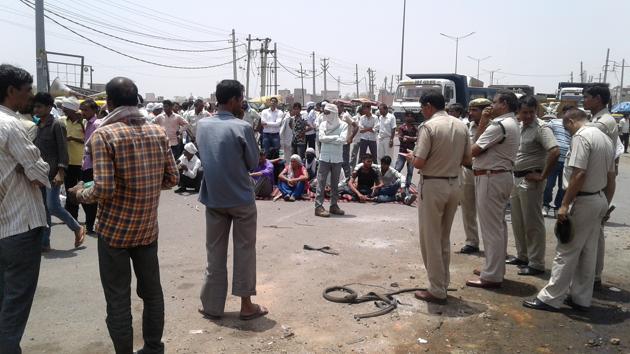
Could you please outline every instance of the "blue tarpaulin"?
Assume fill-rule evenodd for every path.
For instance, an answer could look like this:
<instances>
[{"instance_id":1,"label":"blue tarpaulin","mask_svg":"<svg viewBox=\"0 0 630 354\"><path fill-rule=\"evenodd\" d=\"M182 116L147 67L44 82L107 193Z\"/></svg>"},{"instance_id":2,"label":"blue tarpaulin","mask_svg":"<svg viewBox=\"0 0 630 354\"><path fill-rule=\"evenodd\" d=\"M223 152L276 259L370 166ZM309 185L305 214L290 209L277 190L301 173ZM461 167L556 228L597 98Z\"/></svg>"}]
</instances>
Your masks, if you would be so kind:
<instances>
[{"instance_id":1,"label":"blue tarpaulin","mask_svg":"<svg viewBox=\"0 0 630 354\"><path fill-rule=\"evenodd\" d=\"M621 102L613 107L612 112L613 113L630 113L630 102Z\"/></svg>"}]
</instances>

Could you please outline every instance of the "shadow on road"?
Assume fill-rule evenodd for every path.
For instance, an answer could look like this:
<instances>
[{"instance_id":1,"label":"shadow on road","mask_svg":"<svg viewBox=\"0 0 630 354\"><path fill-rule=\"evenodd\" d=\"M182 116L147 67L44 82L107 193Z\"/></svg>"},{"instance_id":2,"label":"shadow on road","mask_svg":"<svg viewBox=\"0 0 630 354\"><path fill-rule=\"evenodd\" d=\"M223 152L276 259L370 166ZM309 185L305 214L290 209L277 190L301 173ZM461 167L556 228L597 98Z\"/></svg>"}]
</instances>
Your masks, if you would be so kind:
<instances>
[{"instance_id":1,"label":"shadow on road","mask_svg":"<svg viewBox=\"0 0 630 354\"><path fill-rule=\"evenodd\" d=\"M512 280L505 278L501 288L490 290L496 293L516 297L528 297L537 294L538 290L535 286L522 282Z\"/></svg>"},{"instance_id":2,"label":"shadow on road","mask_svg":"<svg viewBox=\"0 0 630 354\"><path fill-rule=\"evenodd\" d=\"M448 305L440 305L429 303L427 305L428 314L439 315L454 318L462 318L480 314L487 311L488 307L484 304L468 301L450 296L448 298Z\"/></svg>"},{"instance_id":3,"label":"shadow on road","mask_svg":"<svg viewBox=\"0 0 630 354\"><path fill-rule=\"evenodd\" d=\"M218 320L209 320L218 326L223 327L234 329L239 331L248 332L254 332L258 333L265 332L269 330L274 328L277 324L277 322L267 317L261 317L254 320L248 321L243 321L239 319L239 312L226 312L222 318Z\"/></svg>"},{"instance_id":4,"label":"shadow on road","mask_svg":"<svg viewBox=\"0 0 630 354\"><path fill-rule=\"evenodd\" d=\"M567 309L563 309L562 313L573 320L592 324L607 325L613 325L625 322L626 320L630 319L630 312L626 312L614 305L609 305L598 303L593 303L588 311L584 312L580 312Z\"/></svg>"},{"instance_id":5,"label":"shadow on road","mask_svg":"<svg viewBox=\"0 0 630 354\"><path fill-rule=\"evenodd\" d=\"M624 224L626 223L621 224L621 223L610 222L606 222L604 226L607 227L614 227L612 228L620 227L630 227L630 225Z\"/></svg>"},{"instance_id":6,"label":"shadow on road","mask_svg":"<svg viewBox=\"0 0 630 354\"><path fill-rule=\"evenodd\" d=\"M42 253L42 256L47 259L65 259L75 257L77 256L77 252L86 248L87 247L83 246L80 247L68 250L62 250L52 249L48 252L44 253Z\"/></svg>"},{"instance_id":7,"label":"shadow on road","mask_svg":"<svg viewBox=\"0 0 630 354\"><path fill-rule=\"evenodd\" d=\"M598 300L605 301L624 303L630 303L630 292L624 289L616 288L621 291L616 291L610 290L609 286L605 286L603 289L593 292L593 298Z\"/></svg>"}]
</instances>

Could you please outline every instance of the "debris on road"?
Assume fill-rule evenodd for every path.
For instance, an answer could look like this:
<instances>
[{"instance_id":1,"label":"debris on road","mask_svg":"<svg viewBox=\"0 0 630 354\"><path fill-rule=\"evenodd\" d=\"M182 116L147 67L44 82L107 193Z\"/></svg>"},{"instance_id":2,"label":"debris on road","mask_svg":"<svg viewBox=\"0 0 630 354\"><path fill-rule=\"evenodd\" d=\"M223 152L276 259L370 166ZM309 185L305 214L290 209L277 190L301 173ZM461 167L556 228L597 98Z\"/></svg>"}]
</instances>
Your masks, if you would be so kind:
<instances>
[{"instance_id":1,"label":"debris on road","mask_svg":"<svg viewBox=\"0 0 630 354\"><path fill-rule=\"evenodd\" d=\"M417 341L418 344L427 344L428 342L428 340L422 338L418 338Z\"/></svg>"}]
</instances>

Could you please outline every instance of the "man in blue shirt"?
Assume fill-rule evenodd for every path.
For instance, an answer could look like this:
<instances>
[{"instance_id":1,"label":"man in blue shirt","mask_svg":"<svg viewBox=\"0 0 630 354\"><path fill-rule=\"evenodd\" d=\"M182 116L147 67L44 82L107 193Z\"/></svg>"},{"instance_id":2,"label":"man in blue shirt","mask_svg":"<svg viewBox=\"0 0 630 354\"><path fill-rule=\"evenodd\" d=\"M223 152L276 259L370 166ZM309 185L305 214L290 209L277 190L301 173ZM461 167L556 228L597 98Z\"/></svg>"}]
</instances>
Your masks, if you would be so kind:
<instances>
[{"instance_id":1,"label":"man in blue shirt","mask_svg":"<svg viewBox=\"0 0 630 354\"><path fill-rule=\"evenodd\" d=\"M259 162L259 151L252 126L238 117L242 117L243 85L235 80L223 80L217 85L216 92L218 111L214 116L201 119L197 124L197 142L202 163L205 173L199 199L206 207L206 229L207 266L205 280L201 293L202 306L199 310L204 316L215 319L223 316L227 292L227 256L230 228L233 228L234 258L232 294L241 298L240 319L249 320L268 314L268 310L262 306L252 303L251 296L256 295L256 234L257 212L253 187L249 172L255 169Z\"/></svg>"},{"instance_id":2,"label":"man in blue shirt","mask_svg":"<svg viewBox=\"0 0 630 354\"><path fill-rule=\"evenodd\" d=\"M565 159L570 145L570 136L562 124L562 118L557 118L552 115L546 115L541 119L546 120L554 135L559 147L560 153L559 157L554 169L548 177L546 186L544 191L543 202L543 215L550 216L555 218L557 211L561 205L564 194L564 190L562 184L562 179ZM556 185L557 187L557 191L553 207L550 205L553 198L553 190ZM567 109L572 108L569 105ZM565 110L561 113L564 114Z\"/></svg>"}]
</instances>

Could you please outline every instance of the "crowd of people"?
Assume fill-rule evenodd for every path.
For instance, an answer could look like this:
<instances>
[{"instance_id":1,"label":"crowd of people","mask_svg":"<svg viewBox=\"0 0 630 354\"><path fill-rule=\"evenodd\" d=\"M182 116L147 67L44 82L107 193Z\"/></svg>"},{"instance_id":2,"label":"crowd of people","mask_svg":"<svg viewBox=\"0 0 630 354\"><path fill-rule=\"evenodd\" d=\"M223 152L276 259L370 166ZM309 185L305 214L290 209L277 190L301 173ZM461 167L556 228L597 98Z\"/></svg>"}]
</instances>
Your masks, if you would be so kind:
<instances>
[{"instance_id":1,"label":"crowd of people","mask_svg":"<svg viewBox=\"0 0 630 354\"><path fill-rule=\"evenodd\" d=\"M419 236L422 259L427 272L428 290L414 293L419 300L447 305L451 248L450 233L456 209L461 206L466 242L460 253L478 254L482 240L486 262L465 285L480 288L497 288L503 284L507 265L519 266L519 275L534 276L545 273L545 215L556 216L559 228L572 231L559 236L549 282L532 300L523 301L524 307L555 312L564 303L579 311L589 307L594 289L601 285L604 256L604 223L615 191L616 161L623 150L617 123L607 110L611 95L607 86L594 84L584 90L585 106L594 116L573 107L538 118L538 102L531 95L518 98L511 91L501 91L491 100L477 97L466 106L447 106L443 94L427 90L420 99L424 122L417 127L409 113L400 127L386 105L381 104L376 115L367 103L353 116L340 104L308 102L304 111L298 102L285 114L275 99L259 114L243 100L243 86L236 80L223 80L216 87L216 111L201 99L184 103L141 104L137 86L128 78L116 77L106 85L107 107L100 107L91 99L64 98L58 111L53 98L47 93L32 94L32 75L12 65L0 65L0 278L0 348L7 353L18 353L37 284L41 253L50 250L50 215L60 218L75 234L74 247L81 246L87 232L97 235L99 271L107 305L107 326L117 354L133 352L130 297L131 262L138 281L137 293L144 301L142 353L163 353L164 303L158 264L158 208L161 191L179 185L178 193L192 188L205 206L207 267L201 292L199 312L211 320L223 317L227 293L227 252L231 228L234 245L233 295L241 298L240 319L250 320L267 315L268 309L251 301L256 294L256 253L257 197L270 198L275 191L288 203L315 194L315 216L345 215L339 204L340 197L358 201L418 203ZM505 215L509 205L517 255L507 258L508 231ZM86 214L85 227L76 220L80 205ZM65 184L67 198L65 208L61 206L61 186ZM418 172L417 195L411 186L415 168ZM393 168L393 149L396 136L400 145ZM323 207L328 196L330 208Z\"/></svg>"}]
</instances>

